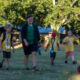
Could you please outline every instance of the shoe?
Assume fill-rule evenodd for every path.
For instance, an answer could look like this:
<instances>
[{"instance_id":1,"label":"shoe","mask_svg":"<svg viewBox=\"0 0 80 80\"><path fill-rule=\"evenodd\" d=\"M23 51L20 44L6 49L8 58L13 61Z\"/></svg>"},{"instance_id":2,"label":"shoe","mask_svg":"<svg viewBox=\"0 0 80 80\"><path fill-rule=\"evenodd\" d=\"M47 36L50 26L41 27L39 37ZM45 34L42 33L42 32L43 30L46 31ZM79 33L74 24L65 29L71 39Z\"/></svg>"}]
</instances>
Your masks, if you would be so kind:
<instances>
[{"instance_id":1,"label":"shoe","mask_svg":"<svg viewBox=\"0 0 80 80\"><path fill-rule=\"evenodd\" d=\"M54 65L54 62L51 62L51 65Z\"/></svg>"},{"instance_id":2,"label":"shoe","mask_svg":"<svg viewBox=\"0 0 80 80\"><path fill-rule=\"evenodd\" d=\"M0 68L4 67L3 66L1 62L0 64Z\"/></svg>"},{"instance_id":3,"label":"shoe","mask_svg":"<svg viewBox=\"0 0 80 80\"><path fill-rule=\"evenodd\" d=\"M29 66L28 68L27 66L26 70L30 70Z\"/></svg>"},{"instance_id":4,"label":"shoe","mask_svg":"<svg viewBox=\"0 0 80 80\"><path fill-rule=\"evenodd\" d=\"M73 64L77 64L77 62L75 61L73 61Z\"/></svg>"},{"instance_id":5,"label":"shoe","mask_svg":"<svg viewBox=\"0 0 80 80\"><path fill-rule=\"evenodd\" d=\"M32 70L35 71L39 71L39 69L35 67L33 67Z\"/></svg>"},{"instance_id":6,"label":"shoe","mask_svg":"<svg viewBox=\"0 0 80 80\"><path fill-rule=\"evenodd\" d=\"M65 61L65 64L69 63L67 62L69 61Z\"/></svg>"}]
</instances>

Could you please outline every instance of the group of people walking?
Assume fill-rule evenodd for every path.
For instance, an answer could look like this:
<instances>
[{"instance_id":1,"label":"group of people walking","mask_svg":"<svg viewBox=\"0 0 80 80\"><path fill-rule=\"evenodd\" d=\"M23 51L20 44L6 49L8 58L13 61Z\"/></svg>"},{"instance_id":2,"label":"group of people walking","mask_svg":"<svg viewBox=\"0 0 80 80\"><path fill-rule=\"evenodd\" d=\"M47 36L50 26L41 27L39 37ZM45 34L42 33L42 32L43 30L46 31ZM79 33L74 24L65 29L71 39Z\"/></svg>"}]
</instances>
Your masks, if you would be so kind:
<instances>
[{"instance_id":1,"label":"group of people walking","mask_svg":"<svg viewBox=\"0 0 80 80\"><path fill-rule=\"evenodd\" d=\"M36 71L40 70L37 68L37 62L36 57L38 49L38 47L40 43L40 36L39 31L37 25L33 24L33 17L32 15L28 15L27 18L27 23L22 26L21 35L22 42L24 53L25 58L24 59L26 70L30 70L29 66L28 65L29 57L31 53L32 55L32 64L33 62L32 66L32 70ZM12 39L13 38L12 29L12 25L8 24L6 24L5 27L5 32L0 35L0 52L3 52L3 58L0 63L0 68L4 67L3 66L4 61L7 60L7 62L6 69L9 70L9 65L11 54L11 50L13 50L14 53L14 43ZM74 34L70 31L68 31L68 35L64 38L63 42L63 46L64 45L66 50L65 55L66 55L65 58L65 62L67 65L68 61L68 56L72 55L71 56L73 64L76 64L77 62L76 60L75 62L74 55L74 44L73 44L75 40L80 46L80 43L77 37L73 35ZM47 52L47 49L50 45L50 57L51 65L55 64L54 63L54 61L56 57L57 47L60 48L59 41L57 38L57 36L55 32L52 32L51 37L49 40L49 43L47 45L45 49ZM12 46L12 49L11 48Z\"/></svg>"}]
</instances>

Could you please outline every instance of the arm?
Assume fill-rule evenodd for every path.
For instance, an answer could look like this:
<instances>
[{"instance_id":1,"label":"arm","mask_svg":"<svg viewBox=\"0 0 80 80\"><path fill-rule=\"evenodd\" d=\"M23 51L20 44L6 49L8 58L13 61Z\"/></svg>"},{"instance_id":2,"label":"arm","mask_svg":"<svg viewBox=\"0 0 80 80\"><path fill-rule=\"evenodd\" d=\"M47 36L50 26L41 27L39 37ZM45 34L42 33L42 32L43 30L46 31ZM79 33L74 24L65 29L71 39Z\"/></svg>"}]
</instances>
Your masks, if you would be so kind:
<instances>
[{"instance_id":1,"label":"arm","mask_svg":"<svg viewBox=\"0 0 80 80\"><path fill-rule=\"evenodd\" d=\"M25 44L25 46L28 46L29 45L27 40L24 38L23 40Z\"/></svg>"},{"instance_id":2,"label":"arm","mask_svg":"<svg viewBox=\"0 0 80 80\"><path fill-rule=\"evenodd\" d=\"M13 54L15 52L14 47L14 42L12 42L12 46Z\"/></svg>"},{"instance_id":3,"label":"arm","mask_svg":"<svg viewBox=\"0 0 80 80\"><path fill-rule=\"evenodd\" d=\"M47 40L45 46L45 50L46 52L49 47L51 42L51 38L50 40Z\"/></svg>"},{"instance_id":4,"label":"arm","mask_svg":"<svg viewBox=\"0 0 80 80\"><path fill-rule=\"evenodd\" d=\"M57 46L60 51L60 38L58 36L57 37L56 36Z\"/></svg>"},{"instance_id":5,"label":"arm","mask_svg":"<svg viewBox=\"0 0 80 80\"><path fill-rule=\"evenodd\" d=\"M14 43L13 38L13 34L11 32L11 45L13 53L14 53Z\"/></svg>"},{"instance_id":6,"label":"arm","mask_svg":"<svg viewBox=\"0 0 80 80\"><path fill-rule=\"evenodd\" d=\"M38 42L40 42L40 35L37 25L36 28L37 34Z\"/></svg>"},{"instance_id":7,"label":"arm","mask_svg":"<svg viewBox=\"0 0 80 80\"><path fill-rule=\"evenodd\" d=\"M78 44L79 45L80 45L78 37L77 38L74 34L73 36L74 38L74 42L75 40Z\"/></svg>"},{"instance_id":8,"label":"arm","mask_svg":"<svg viewBox=\"0 0 80 80\"><path fill-rule=\"evenodd\" d=\"M73 36L75 40L79 40L78 37L77 38L74 34Z\"/></svg>"},{"instance_id":9,"label":"arm","mask_svg":"<svg viewBox=\"0 0 80 80\"><path fill-rule=\"evenodd\" d=\"M60 51L60 45L61 44L57 43L57 46Z\"/></svg>"},{"instance_id":10,"label":"arm","mask_svg":"<svg viewBox=\"0 0 80 80\"><path fill-rule=\"evenodd\" d=\"M27 24L26 24L22 26L21 34L22 42L26 45L24 46L28 46L29 45L27 40L26 39L26 32L27 34L26 30L27 32L26 28Z\"/></svg>"},{"instance_id":11,"label":"arm","mask_svg":"<svg viewBox=\"0 0 80 80\"><path fill-rule=\"evenodd\" d=\"M2 49L1 46L2 41L0 39L0 53Z\"/></svg>"},{"instance_id":12,"label":"arm","mask_svg":"<svg viewBox=\"0 0 80 80\"><path fill-rule=\"evenodd\" d=\"M67 37L63 39L63 43L64 45L68 43L68 37Z\"/></svg>"},{"instance_id":13,"label":"arm","mask_svg":"<svg viewBox=\"0 0 80 80\"><path fill-rule=\"evenodd\" d=\"M2 46L1 43L2 45L3 34L0 36L0 52L2 52Z\"/></svg>"},{"instance_id":14,"label":"arm","mask_svg":"<svg viewBox=\"0 0 80 80\"><path fill-rule=\"evenodd\" d=\"M23 24L21 31L21 37L23 42L23 39L26 39L26 32L27 34L26 29L26 25L27 27L26 23L24 26Z\"/></svg>"}]
</instances>

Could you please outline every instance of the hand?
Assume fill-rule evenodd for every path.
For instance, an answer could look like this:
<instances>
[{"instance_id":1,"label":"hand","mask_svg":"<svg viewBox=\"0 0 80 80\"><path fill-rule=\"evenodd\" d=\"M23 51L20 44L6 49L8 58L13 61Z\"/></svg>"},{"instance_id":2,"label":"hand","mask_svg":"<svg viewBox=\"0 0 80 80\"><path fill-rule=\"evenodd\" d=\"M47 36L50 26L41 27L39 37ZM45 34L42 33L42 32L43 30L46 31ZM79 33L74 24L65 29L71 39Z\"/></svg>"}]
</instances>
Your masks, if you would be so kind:
<instances>
[{"instance_id":1,"label":"hand","mask_svg":"<svg viewBox=\"0 0 80 80\"><path fill-rule=\"evenodd\" d=\"M25 46L28 47L29 46L28 42L25 42Z\"/></svg>"},{"instance_id":2,"label":"hand","mask_svg":"<svg viewBox=\"0 0 80 80\"><path fill-rule=\"evenodd\" d=\"M26 47L30 45L29 44L26 39L23 39Z\"/></svg>"}]
</instances>

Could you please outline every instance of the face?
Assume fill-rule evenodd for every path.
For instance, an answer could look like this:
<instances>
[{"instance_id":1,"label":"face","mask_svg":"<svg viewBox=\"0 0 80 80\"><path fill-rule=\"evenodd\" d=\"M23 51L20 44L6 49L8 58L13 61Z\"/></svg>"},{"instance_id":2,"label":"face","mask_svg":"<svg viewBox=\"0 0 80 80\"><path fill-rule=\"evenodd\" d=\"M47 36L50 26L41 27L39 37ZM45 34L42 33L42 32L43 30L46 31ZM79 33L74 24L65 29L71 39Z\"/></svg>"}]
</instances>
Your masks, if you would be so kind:
<instances>
[{"instance_id":1,"label":"face","mask_svg":"<svg viewBox=\"0 0 80 80\"><path fill-rule=\"evenodd\" d=\"M8 27L4 29L8 32L11 32L12 28L10 27Z\"/></svg>"},{"instance_id":2,"label":"face","mask_svg":"<svg viewBox=\"0 0 80 80\"><path fill-rule=\"evenodd\" d=\"M52 37L52 39L55 39L55 37Z\"/></svg>"},{"instance_id":3,"label":"face","mask_svg":"<svg viewBox=\"0 0 80 80\"><path fill-rule=\"evenodd\" d=\"M72 32L70 31L68 31L68 36L72 36Z\"/></svg>"},{"instance_id":4,"label":"face","mask_svg":"<svg viewBox=\"0 0 80 80\"><path fill-rule=\"evenodd\" d=\"M33 24L33 17L29 17L27 20L28 24Z\"/></svg>"}]
</instances>

